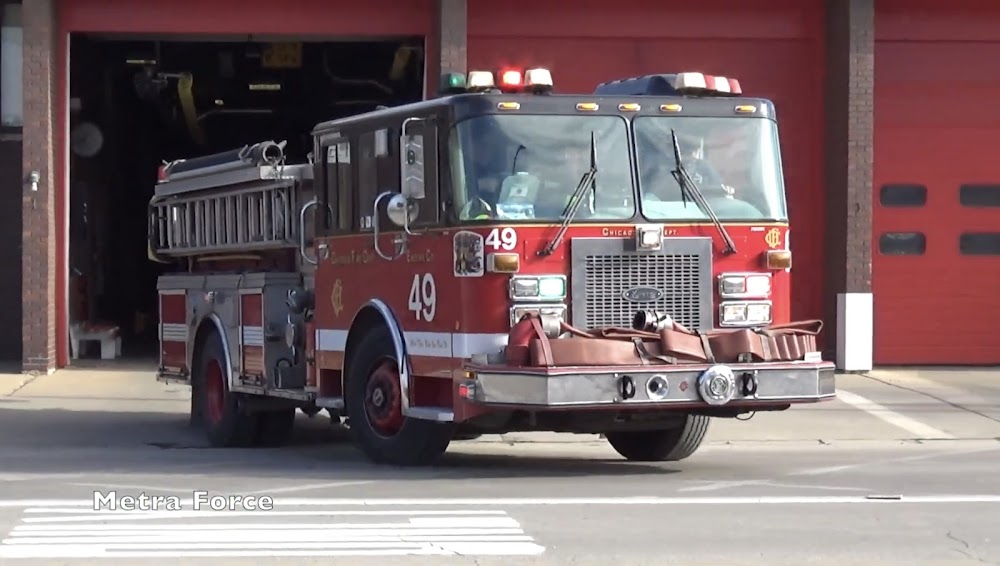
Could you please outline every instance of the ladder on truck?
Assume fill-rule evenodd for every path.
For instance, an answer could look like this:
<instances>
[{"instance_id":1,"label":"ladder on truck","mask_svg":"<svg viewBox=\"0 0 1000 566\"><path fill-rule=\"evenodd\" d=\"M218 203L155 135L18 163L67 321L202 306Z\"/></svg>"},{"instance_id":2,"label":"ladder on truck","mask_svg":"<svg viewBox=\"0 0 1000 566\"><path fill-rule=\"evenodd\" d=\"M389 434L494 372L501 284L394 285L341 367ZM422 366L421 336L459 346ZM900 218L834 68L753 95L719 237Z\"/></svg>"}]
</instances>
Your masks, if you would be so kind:
<instances>
[{"instance_id":1,"label":"ladder on truck","mask_svg":"<svg viewBox=\"0 0 1000 566\"><path fill-rule=\"evenodd\" d=\"M284 165L283 144L268 141L231 151L188 160L173 161L160 168L160 178L149 206L149 249L152 260L168 256L176 257L299 247L300 224L298 214L312 187L312 164Z\"/></svg>"}]
</instances>

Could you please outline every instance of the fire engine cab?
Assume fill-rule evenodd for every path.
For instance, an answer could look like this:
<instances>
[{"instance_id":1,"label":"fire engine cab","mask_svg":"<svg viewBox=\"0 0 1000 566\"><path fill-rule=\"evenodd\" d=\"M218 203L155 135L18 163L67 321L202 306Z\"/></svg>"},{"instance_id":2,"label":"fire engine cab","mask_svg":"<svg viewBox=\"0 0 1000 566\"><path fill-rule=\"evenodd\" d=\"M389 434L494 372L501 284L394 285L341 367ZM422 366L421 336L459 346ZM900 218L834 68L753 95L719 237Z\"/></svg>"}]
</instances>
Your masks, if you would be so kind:
<instances>
[{"instance_id":1,"label":"fire engine cab","mask_svg":"<svg viewBox=\"0 0 1000 566\"><path fill-rule=\"evenodd\" d=\"M149 258L176 267L160 279L160 380L188 383L192 386L191 416L215 446L279 445L289 438L298 409L312 416L323 409L347 426L360 449L375 462L407 465L432 463L453 441L488 434L535 430L601 434L627 460L682 460L698 450L711 418L730 418L834 398L834 366L816 351L821 322L789 320L791 252L775 108L769 100L746 97L735 79L696 73L652 75L603 83L591 94L555 94L551 72L539 68L445 75L439 97L317 124L312 132L313 152L300 163L288 162L281 143L266 141L224 153L164 164L150 205Z\"/></svg>"}]
</instances>

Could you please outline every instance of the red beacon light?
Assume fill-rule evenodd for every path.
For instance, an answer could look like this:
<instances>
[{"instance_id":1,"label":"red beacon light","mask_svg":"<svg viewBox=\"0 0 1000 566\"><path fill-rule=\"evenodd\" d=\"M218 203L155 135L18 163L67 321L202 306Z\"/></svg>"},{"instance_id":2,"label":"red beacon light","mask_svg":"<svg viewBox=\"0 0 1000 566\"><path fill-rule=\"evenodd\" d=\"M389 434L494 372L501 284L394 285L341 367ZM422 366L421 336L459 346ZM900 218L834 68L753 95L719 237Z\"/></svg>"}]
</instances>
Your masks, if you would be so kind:
<instances>
[{"instance_id":1,"label":"red beacon light","mask_svg":"<svg viewBox=\"0 0 1000 566\"><path fill-rule=\"evenodd\" d=\"M484 93L495 92L511 93L524 92L529 92L533 94L549 94L553 88L553 82L551 73L548 69L540 68L532 68L523 71L516 69L503 69L495 74L488 71L469 71L465 89L470 92L480 92Z\"/></svg>"},{"instance_id":2,"label":"red beacon light","mask_svg":"<svg viewBox=\"0 0 1000 566\"><path fill-rule=\"evenodd\" d=\"M500 78L501 88L510 89L516 89L522 86L522 74L519 70L508 69L500 72Z\"/></svg>"}]
</instances>

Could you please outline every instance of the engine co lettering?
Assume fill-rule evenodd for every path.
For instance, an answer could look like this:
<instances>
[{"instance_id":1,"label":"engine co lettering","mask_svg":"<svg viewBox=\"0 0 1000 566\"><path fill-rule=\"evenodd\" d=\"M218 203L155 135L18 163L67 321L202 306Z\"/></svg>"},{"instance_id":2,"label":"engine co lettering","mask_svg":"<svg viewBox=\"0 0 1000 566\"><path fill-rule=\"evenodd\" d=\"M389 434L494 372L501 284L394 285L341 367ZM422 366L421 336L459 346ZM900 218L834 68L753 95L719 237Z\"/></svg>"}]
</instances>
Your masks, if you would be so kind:
<instances>
[{"instance_id":1,"label":"engine co lettering","mask_svg":"<svg viewBox=\"0 0 1000 566\"><path fill-rule=\"evenodd\" d=\"M406 261L409 263L429 263L433 261L434 257L432 251L428 249L422 252L406 252Z\"/></svg>"}]
</instances>

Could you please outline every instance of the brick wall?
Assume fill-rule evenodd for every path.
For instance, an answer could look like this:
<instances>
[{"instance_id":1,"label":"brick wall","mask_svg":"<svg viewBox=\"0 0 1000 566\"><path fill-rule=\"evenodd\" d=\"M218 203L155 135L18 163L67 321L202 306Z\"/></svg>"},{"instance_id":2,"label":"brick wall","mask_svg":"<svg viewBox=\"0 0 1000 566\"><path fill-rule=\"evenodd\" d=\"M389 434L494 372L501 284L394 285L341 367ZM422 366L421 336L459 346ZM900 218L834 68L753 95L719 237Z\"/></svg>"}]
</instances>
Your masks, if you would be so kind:
<instances>
[{"instance_id":1,"label":"brick wall","mask_svg":"<svg viewBox=\"0 0 1000 566\"><path fill-rule=\"evenodd\" d=\"M874 40L874 0L827 0L826 83L826 207L827 215L826 254L828 279L826 290L826 328L836 328L836 298L839 293L871 293L872 234L873 132Z\"/></svg>"},{"instance_id":2,"label":"brick wall","mask_svg":"<svg viewBox=\"0 0 1000 566\"><path fill-rule=\"evenodd\" d=\"M438 48L439 60L435 70L433 65L429 66L437 73L430 77L437 82L443 73L452 72L467 73L467 54L468 0L437 0L438 16L434 33Z\"/></svg>"},{"instance_id":3,"label":"brick wall","mask_svg":"<svg viewBox=\"0 0 1000 566\"><path fill-rule=\"evenodd\" d=\"M56 38L53 0L27 0L23 5L24 124L22 168L26 178L32 170L41 174L37 192L30 191L25 184L22 188L22 247L23 371L51 371L56 366L56 265L55 166L53 140L54 102L56 95L55 64Z\"/></svg>"}]
</instances>

